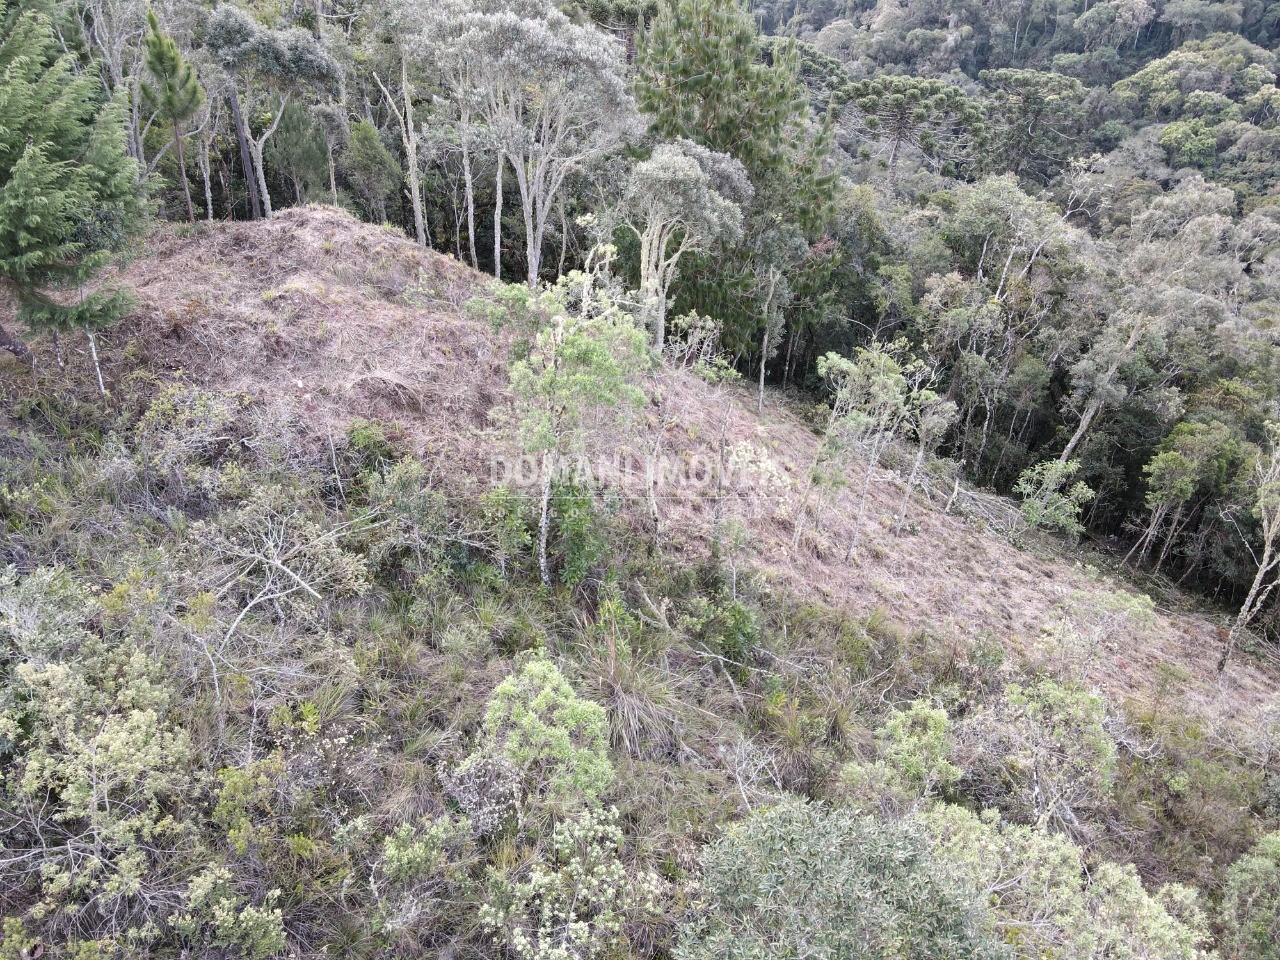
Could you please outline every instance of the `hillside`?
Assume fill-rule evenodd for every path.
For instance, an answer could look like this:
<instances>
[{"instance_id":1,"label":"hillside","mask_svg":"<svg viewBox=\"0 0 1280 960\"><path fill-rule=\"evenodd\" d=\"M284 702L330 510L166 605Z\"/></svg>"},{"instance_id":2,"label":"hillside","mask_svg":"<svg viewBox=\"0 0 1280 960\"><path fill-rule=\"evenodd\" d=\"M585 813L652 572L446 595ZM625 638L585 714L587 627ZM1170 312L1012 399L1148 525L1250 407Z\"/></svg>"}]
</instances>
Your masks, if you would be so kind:
<instances>
[{"instance_id":1,"label":"hillside","mask_svg":"<svg viewBox=\"0 0 1280 960\"><path fill-rule=\"evenodd\" d=\"M322 443L361 418L394 424L436 475L457 489L484 482L492 455L509 450L491 415L505 403L507 337L467 314L466 302L484 294L492 280L434 252L423 252L398 233L370 228L332 208L289 209L271 223L221 225L188 238L162 237L123 276L139 298L137 316L113 335L153 371L168 370L192 383L292 407ZM746 443L774 462L786 480L771 487L750 471L732 491L748 531L745 557L778 585L859 617L880 608L905 627L926 632L940 645L961 649L983 638L995 638L1016 654L1061 610L1088 609L1124 583L1082 573L1082 565L1107 562L1052 543L1030 553L987 531L981 519L946 514L936 502L912 511L913 532L894 535L904 480L883 469L872 488L865 560L843 562L860 487L853 481L826 507L821 536L792 558L789 509L817 447L816 433L782 400L770 395L760 416L750 389L715 390L687 370L667 368L647 386L651 401L643 436L626 440L630 452L642 457L660 430L663 455L717 462L722 434L730 448ZM1280 674L1256 660L1241 657L1220 680L1215 671L1224 619L1161 608L1153 625L1108 636L1088 679L1116 698L1150 698L1163 664L1188 670L1187 703L1213 717L1256 722L1249 711L1268 706L1280 690ZM712 499L707 490L664 491L663 522L688 557L705 556L709 546ZM638 527L646 510L640 490L624 489ZM952 509L964 513L964 496Z\"/></svg>"},{"instance_id":2,"label":"hillside","mask_svg":"<svg viewBox=\"0 0 1280 960\"><path fill-rule=\"evenodd\" d=\"M38 693L0 702L17 724L76 732L45 738L0 731L25 751L23 782L63 807L57 842L39 839L52 823L27 807L0 808L16 840L7 944L232 944L238 956L484 955L504 928L473 909L512 902L517 930L534 896L513 883L569 867L542 845L582 796L605 798L620 810L623 860L607 862L627 891L645 891L615 921L627 956L668 956L676 933L704 914L694 878L713 868L723 826L753 812L773 809L772 830L818 814L786 804L792 794L876 814L899 844L937 844L936 856L973 857L1005 891L1000 857L1067 858L1054 889L1073 919L1047 933L1007 892L983 894L996 912L963 922L963 939L1025 922L1045 943L1115 934L1093 904L1128 903L1148 924L1122 934L1194 945L1211 929L1156 902L1136 877L1106 862L1134 863L1152 890L1169 879L1197 884L1207 906L1217 904L1225 871L1265 829L1280 674L1249 655L1236 657L1222 678L1215 676L1220 622L1213 617L1160 607L1149 618L1116 603L1131 588L1082 566L1090 558L1060 543L1034 539L1024 550L986 527L1012 508L934 477L935 503L917 494L901 536L894 533L903 482L891 469L878 472L858 558L844 561L859 484L838 491L793 558L794 502L819 441L792 402L770 392L758 414L754 392L666 363L645 374L643 415L607 443L680 461L750 464L719 496L695 484L658 490L660 536L654 540L645 485L615 476L594 493L592 570L573 589L536 586L527 532L531 501L509 506L506 521L487 497L494 457L512 454L508 371L516 335L477 306L498 296L491 279L330 207L298 207L265 222L158 231L119 277L134 292L134 312L98 341L109 399L79 342L61 344L67 369L57 371L54 343L35 343L42 371L36 382L16 363L0 363L0 634L14 681ZM66 784L134 785L106 808L78 807ZM98 862L81 888L35 880L39 869L58 880L96 843ZM581 724L512 753L509 730ZM110 734L121 769L103 780L90 758ZM1048 727L1035 727L1023 690L1049 697ZM1038 750L1034 786L1022 785L1021 750ZM963 808L992 807L1009 820L997 830ZM716 506L725 529L718 563L710 560ZM921 751L918 781L893 765ZM1181 886L1159 892L1162 904L1193 896ZM606 924L605 906L567 907ZM938 911L953 910L954 893L938 890Z\"/></svg>"}]
</instances>

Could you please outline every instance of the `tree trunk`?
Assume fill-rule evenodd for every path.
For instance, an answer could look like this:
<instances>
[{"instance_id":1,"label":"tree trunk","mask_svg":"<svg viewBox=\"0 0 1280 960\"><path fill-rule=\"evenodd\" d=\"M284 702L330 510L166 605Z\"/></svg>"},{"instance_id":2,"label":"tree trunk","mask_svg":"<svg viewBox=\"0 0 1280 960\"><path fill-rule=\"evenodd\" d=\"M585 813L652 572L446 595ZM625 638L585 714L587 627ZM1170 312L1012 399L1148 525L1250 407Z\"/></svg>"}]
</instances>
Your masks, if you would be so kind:
<instances>
[{"instance_id":1,"label":"tree trunk","mask_svg":"<svg viewBox=\"0 0 1280 960\"><path fill-rule=\"evenodd\" d=\"M495 279L501 280L501 245L503 205L503 182L505 159L500 151L497 158L495 185L494 240L494 266L493 270Z\"/></svg>"},{"instance_id":2,"label":"tree trunk","mask_svg":"<svg viewBox=\"0 0 1280 960\"><path fill-rule=\"evenodd\" d=\"M420 187L415 134L411 96L406 59L402 50L401 55L402 91L404 115L402 123L402 133L404 137L407 159L409 187L411 195L416 237L418 244L423 247L427 246L424 218Z\"/></svg>"},{"instance_id":3,"label":"tree trunk","mask_svg":"<svg viewBox=\"0 0 1280 960\"><path fill-rule=\"evenodd\" d=\"M263 148L265 144L266 136L260 141L250 140L250 151L256 178L257 188L262 204L262 219L271 219L273 212L265 177L265 172L263 156Z\"/></svg>"},{"instance_id":4,"label":"tree trunk","mask_svg":"<svg viewBox=\"0 0 1280 960\"><path fill-rule=\"evenodd\" d=\"M1095 395L1090 401L1075 432L1059 457L1059 461L1064 463L1068 461L1075 450L1087 433L1102 406L1102 400L1100 395Z\"/></svg>"},{"instance_id":5,"label":"tree trunk","mask_svg":"<svg viewBox=\"0 0 1280 960\"><path fill-rule=\"evenodd\" d=\"M198 164L200 168L203 183L206 208L205 221L213 222L213 199L211 179L211 164L208 141L202 135L198 151Z\"/></svg>"},{"instance_id":6,"label":"tree trunk","mask_svg":"<svg viewBox=\"0 0 1280 960\"><path fill-rule=\"evenodd\" d=\"M925 455L925 447L922 442L918 448L906 485L895 528L895 534L900 535L904 522L913 488Z\"/></svg>"},{"instance_id":7,"label":"tree trunk","mask_svg":"<svg viewBox=\"0 0 1280 960\"><path fill-rule=\"evenodd\" d=\"M267 141L277 131L291 95L286 94L281 99L272 122L259 138L249 137L249 145L257 175L257 180L263 206L264 218L270 219L273 213L268 189L265 177L264 151Z\"/></svg>"},{"instance_id":8,"label":"tree trunk","mask_svg":"<svg viewBox=\"0 0 1280 960\"><path fill-rule=\"evenodd\" d=\"M527 195L528 190L522 190L522 210L526 236L527 285L532 288L537 286L540 271L541 257L541 236L534 223L533 199ZM521 172L517 170L518 178Z\"/></svg>"},{"instance_id":9,"label":"tree trunk","mask_svg":"<svg viewBox=\"0 0 1280 960\"><path fill-rule=\"evenodd\" d=\"M762 414L763 410L766 369L770 336L768 321L766 325L762 341L760 362L758 376L758 392L757 413Z\"/></svg>"},{"instance_id":10,"label":"tree trunk","mask_svg":"<svg viewBox=\"0 0 1280 960\"><path fill-rule=\"evenodd\" d=\"M1263 590L1263 584L1275 565L1273 544L1269 541L1264 544L1262 557L1248 594L1231 628L1217 665L1217 674L1222 674L1243 632L1272 589Z\"/></svg>"},{"instance_id":11,"label":"tree trunk","mask_svg":"<svg viewBox=\"0 0 1280 960\"><path fill-rule=\"evenodd\" d=\"M865 520L866 508L870 488L886 439L882 437L876 439L868 460L855 521L855 529L845 556L845 562L849 562L855 556L860 540L861 531Z\"/></svg>"},{"instance_id":12,"label":"tree trunk","mask_svg":"<svg viewBox=\"0 0 1280 960\"><path fill-rule=\"evenodd\" d=\"M338 193L336 183L336 166L332 143L326 141L328 170L332 204L336 207L339 205Z\"/></svg>"},{"instance_id":13,"label":"tree trunk","mask_svg":"<svg viewBox=\"0 0 1280 960\"><path fill-rule=\"evenodd\" d=\"M240 108L235 83L229 85L229 102L239 147L242 167L250 200L252 219L261 219L263 215L258 190L258 182L256 178L248 140L247 131Z\"/></svg>"},{"instance_id":14,"label":"tree trunk","mask_svg":"<svg viewBox=\"0 0 1280 960\"><path fill-rule=\"evenodd\" d=\"M462 139L462 152L468 244L468 249L473 269L479 269L475 237L475 211L474 184L471 154L470 150L469 113L463 113L462 122L464 127Z\"/></svg>"},{"instance_id":15,"label":"tree trunk","mask_svg":"<svg viewBox=\"0 0 1280 960\"><path fill-rule=\"evenodd\" d=\"M888 186L892 189L895 183L900 150L900 138L895 137L892 148L888 164L887 179Z\"/></svg>"},{"instance_id":16,"label":"tree trunk","mask_svg":"<svg viewBox=\"0 0 1280 960\"><path fill-rule=\"evenodd\" d=\"M563 196L561 197L558 204L558 218L560 223L561 233L561 241L559 255L559 260L557 270L557 278L564 276L564 270L567 254L568 232Z\"/></svg>"},{"instance_id":17,"label":"tree trunk","mask_svg":"<svg viewBox=\"0 0 1280 960\"><path fill-rule=\"evenodd\" d=\"M553 465L554 461L551 453L546 453L543 459L543 468L544 472L540 500L540 514L538 536L538 563L540 576L543 586L549 589L551 584L548 556Z\"/></svg>"},{"instance_id":18,"label":"tree trunk","mask_svg":"<svg viewBox=\"0 0 1280 960\"><path fill-rule=\"evenodd\" d=\"M8 351L18 359L34 369L34 356L26 345L20 340L10 335L3 325L0 325L0 347Z\"/></svg>"},{"instance_id":19,"label":"tree trunk","mask_svg":"<svg viewBox=\"0 0 1280 960\"><path fill-rule=\"evenodd\" d=\"M185 157L182 139L177 121L173 125L174 142L179 166L179 175L181 182L185 201L188 213L189 223L194 224L195 220L194 209L190 193L188 179L185 164Z\"/></svg>"}]
</instances>

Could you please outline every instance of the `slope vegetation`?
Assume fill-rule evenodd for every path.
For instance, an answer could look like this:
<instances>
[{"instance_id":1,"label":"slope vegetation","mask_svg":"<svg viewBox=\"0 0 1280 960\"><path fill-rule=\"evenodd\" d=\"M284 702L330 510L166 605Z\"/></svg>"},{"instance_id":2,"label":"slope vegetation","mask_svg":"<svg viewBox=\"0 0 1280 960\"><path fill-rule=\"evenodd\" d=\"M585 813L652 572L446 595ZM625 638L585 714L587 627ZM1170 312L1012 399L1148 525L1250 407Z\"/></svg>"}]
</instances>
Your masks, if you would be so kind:
<instances>
[{"instance_id":1,"label":"slope vegetation","mask_svg":"<svg viewBox=\"0 0 1280 960\"><path fill-rule=\"evenodd\" d=\"M369 227L330 207L292 209L265 223L219 225L189 236L161 235L124 274L140 301L134 318L114 334L121 370L138 362L195 383L294 408L311 425L318 443L342 434L355 418L393 423L440 478L459 490L485 486L493 457L508 444L493 415L505 405L507 338L466 308L471 298L484 296L491 280L442 255L422 251L397 232ZM723 455L741 466L722 503L743 529L741 558L784 588L856 616L883 609L896 621L959 651L978 641L995 640L1021 655L1036 656L1042 631L1054 622L1080 620L1097 642L1090 654L1089 680L1115 698L1150 699L1172 665L1187 674L1183 693L1191 710L1219 720L1236 717L1252 723L1280 689L1275 670L1256 660L1240 657L1221 679L1213 671L1222 637L1221 618L1160 606L1152 619L1108 624L1105 612L1122 586L1090 566L1103 562L1051 543L1023 550L991 531L1013 507L938 479L933 502L915 494L904 531L895 533L904 488L900 475L886 468L874 477L858 558L845 561L861 484L853 481L826 505L817 534L792 551L792 511L818 443L814 430L787 403L768 396L761 414L747 389L710 386L687 370L668 367L652 378L644 429L618 441L633 458L657 451L669 461L719 463ZM658 492L660 523L673 546L698 556L707 552L716 498L705 485L672 483ZM647 498L636 484L621 484L620 494L643 526Z\"/></svg>"}]
</instances>

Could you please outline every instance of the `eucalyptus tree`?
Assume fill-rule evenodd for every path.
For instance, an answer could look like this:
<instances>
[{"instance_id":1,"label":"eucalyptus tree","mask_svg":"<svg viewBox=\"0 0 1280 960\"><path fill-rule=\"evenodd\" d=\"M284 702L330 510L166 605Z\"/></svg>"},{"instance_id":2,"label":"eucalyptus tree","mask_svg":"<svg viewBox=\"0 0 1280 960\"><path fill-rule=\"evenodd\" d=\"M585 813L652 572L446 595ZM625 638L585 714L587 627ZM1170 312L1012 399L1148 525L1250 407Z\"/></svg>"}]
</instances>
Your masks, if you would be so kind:
<instances>
[{"instance_id":1,"label":"eucalyptus tree","mask_svg":"<svg viewBox=\"0 0 1280 960\"><path fill-rule=\"evenodd\" d=\"M206 44L233 78L233 94L236 79L243 85L252 103L271 119L256 137L249 130L238 129L242 147L249 152L264 215L270 219L272 210L265 173L264 148L283 120L285 108L292 98L302 92L331 87L339 81L339 65L311 35L300 29L273 30L265 27L234 7L221 6L211 15L206 33ZM238 104L233 100L233 109L238 113Z\"/></svg>"},{"instance_id":2,"label":"eucalyptus tree","mask_svg":"<svg viewBox=\"0 0 1280 960\"><path fill-rule=\"evenodd\" d=\"M830 352L818 360L817 370L831 392L830 411L825 431L809 473L809 479L798 510L793 536L792 551L798 550L805 524L810 519L812 497L817 492L819 508L829 492L846 484L848 464L856 453L863 454L862 479L853 531L845 556L846 563L855 555L859 543L872 481L884 452L896 435L906 415L910 386L908 378L909 369L901 360L903 343L882 344L878 342L856 350L851 358Z\"/></svg>"},{"instance_id":3,"label":"eucalyptus tree","mask_svg":"<svg viewBox=\"0 0 1280 960\"><path fill-rule=\"evenodd\" d=\"M634 166L624 189L622 227L634 234L639 244L639 287L652 329L654 347L663 350L671 285L677 277L679 261L687 254L703 250L718 242L732 242L742 234L742 213L737 203L719 191L704 166L715 164L737 183L736 194L750 196L750 185L741 164L726 155L716 154L687 141L674 144L659 144L648 159Z\"/></svg>"},{"instance_id":4,"label":"eucalyptus tree","mask_svg":"<svg viewBox=\"0 0 1280 960\"><path fill-rule=\"evenodd\" d=\"M477 94L476 110L487 127L497 133L497 151L513 171L524 224L527 282L532 286L538 282L548 227L557 211L568 177L628 141L638 132L634 103L624 76L623 52L615 40L591 24L576 24L555 7L530 1L482 4L467 17L453 47L454 55L468 58L471 65L467 79L470 90Z\"/></svg>"},{"instance_id":5,"label":"eucalyptus tree","mask_svg":"<svg viewBox=\"0 0 1280 960\"><path fill-rule=\"evenodd\" d=\"M1243 601L1229 631L1217 665L1218 672L1223 673L1245 630L1280 584L1277 572L1280 567L1280 424L1270 421L1266 426L1266 445L1259 450L1255 460L1252 515L1258 526L1259 549L1242 536L1253 561L1255 572Z\"/></svg>"},{"instance_id":6,"label":"eucalyptus tree","mask_svg":"<svg viewBox=\"0 0 1280 960\"><path fill-rule=\"evenodd\" d=\"M904 424L914 435L917 447L907 479L894 531L900 534L904 525L910 500L926 456L934 452L956 419L957 405L924 385L913 386L905 404Z\"/></svg>"},{"instance_id":7,"label":"eucalyptus tree","mask_svg":"<svg viewBox=\"0 0 1280 960\"><path fill-rule=\"evenodd\" d=\"M396 124L405 156L405 176L413 217L415 238L422 247L428 244L428 229L425 216L418 149L420 137L415 107L425 89L436 83L442 54L440 33L452 22L456 22L472 5L466 0L446 0L426 5L393 0L375 8L373 43L369 52L370 72Z\"/></svg>"}]
</instances>

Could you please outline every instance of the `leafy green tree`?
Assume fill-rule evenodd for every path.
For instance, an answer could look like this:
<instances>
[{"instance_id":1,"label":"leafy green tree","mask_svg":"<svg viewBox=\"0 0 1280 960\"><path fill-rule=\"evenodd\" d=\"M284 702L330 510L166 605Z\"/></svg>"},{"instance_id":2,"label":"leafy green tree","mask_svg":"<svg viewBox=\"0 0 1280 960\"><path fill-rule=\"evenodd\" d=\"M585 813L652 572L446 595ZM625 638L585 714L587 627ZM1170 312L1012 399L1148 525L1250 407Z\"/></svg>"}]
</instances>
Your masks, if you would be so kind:
<instances>
[{"instance_id":1,"label":"leafy green tree","mask_svg":"<svg viewBox=\"0 0 1280 960\"><path fill-rule=\"evenodd\" d=\"M1165 151L1170 165L1174 167L1192 167L1207 171L1213 167L1218 151L1218 144L1212 128L1199 118L1170 123L1162 132L1158 142Z\"/></svg>"},{"instance_id":2,"label":"leafy green tree","mask_svg":"<svg viewBox=\"0 0 1280 960\"><path fill-rule=\"evenodd\" d=\"M348 181L363 200L370 215L375 216L382 222L386 222L386 202L401 181L401 169L399 161L385 147L377 129L369 121L359 120L351 124L346 146L339 162Z\"/></svg>"},{"instance_id":3,"label":"leafy green tree","mask_svg":"<svg viewBox=\"0 0 1280 960\"><path fill-rule=\"evenodd\" d=\"M238 126L243 148L251 157L256 184L265 215L269 220L272 210L265 172L264 147L279 128L290 99L303 93L331 87L338 82L341 71L336 61L311 34L297 28L274 30L264 26L237 8L223 5L210 16L206 35L206 46L233 77L233 82L243 86L254 104L267 119L258 136ZM234 111L238 100L232 99Z\"/></svg>"},{"instance_id":4,"label":"leafy green tree","mask_svg":"<svg viewBox=\"0 0 1280 960\"><path fill-rule=\"evenodd\" d=\"M743 0L665 0L639 39L637 63L637 98L656 132L668 140L688 139L738 158L755 177L765 169L780 167L788 161L788 145L805 111L797 76L798 64L794 51L782 50L772 64L764 59L757 27Z\"/></svg>"},{"instance_id":5,"label":"leafy green tree","mask_svg":"<svg viewBox=\"0 0 1280 960\"><path fill-rule=\"evenodd\" d=\"M1117 746L1107 728L1107 710L1102 698L1077 686L1043 679L1029 685L1009 684L997 701L963 719L955 725L956 747L950 760L966 772L959 786L984 806L997 807L1008 817L1022 823L1050 822L1069 832L1082 830L1081 814L1107 802L1117 774Z\"/></svg>"},{"instance_id":6,"label":"leafy green tree","mask_svg":"<svg viewBox=\"0 0 1280 960\"><path fill-rule=\"evenodd\" d=\"M17 301L16 319L32 330L62 331L104 327L125 313L129 300L114 289L83 292L113 253L139 226L144 208L137 187L137 165L125 155L121 112L115 102L103 102L95 76L78 69L74 57L64 52L46 13L5 7L0 32L0 289ZM29 349L0 325L0 346L30 363Z\"/></svg>"},{"instance_id":7,"label":"leafy green tree","mask_svg":"<svg viewBox=\"0 0 1280 960\"><path fill-rule=\"evenodd\" d=\"M720 192L702 164L737 167L728 174L740 173L741 165L725 155L716 155L691 143L687 146L660 144L648 159L636 165L629 176L624 201L623 225L638 240L640 293L651 316L654 346L660 351L664 346L670 286L676 279L679 261L686 255L702 250L721 240L728 242L741 235L742 215L739 206ZM741 182L736 193L749 195L750 187L743 174L739 174Z\"/></svg>"},{"instance_id":8,"label":"leafy green tree","mask_svg":"<svg viewBox=\"0 0 1280 960\"><path fill-rule=\"evenodd\" d=\"M479 99L477 113L496 137L501 160L511 167L516 183L524 226L527 282L534 287L540 278L544 243L552 218L560 208L569 176L622 146L639 133L634 101L624 76L622 52L615 40L593 25L574 23L551 4L497 4L493 13L482 7L464 20L465 29L452 56L467 58L471 66L461 94Z\"/></svg>"},{"instance_id":9,"label":"leafy green tree","mask_svg":"<svg viewBox=\"0 0 1280 960\"><path fill-rule=\"evenodd\" d=\"M299 205L319 191L328 189L328 151L322 130L306 108L292 100L285 108L279 131L271 142L266 155L274 169L288 179L293 188L295 202Z\"/></svg>"},{"instance_id":10,"label":"leafy green tree","mask_svg":"<svg viewBox=\"0 0 1280 960\"><path fill-rule=\"evenodd\" d=\"M166 682L162 665L133 640L113 630L99 636L104 610L101 600L61 570L42 568L19 582L12 568L0 571L0 795L0 828L6 837L4 853L6 914L12 899L38 904L31 916L53 936L77 930L77 917L90 912L99 920L91 928L108 956L107 942L145 953L167 917L166 905L177 904L192 853L198 859L201 846L194 810L196 795L191 737L181 724L174 692Z\"/></svg>"},{"instance_id":11,"label":"leafy green tree","mask_svg":"<svg viewBox=\"0 0 1280 960\"><path fill-rule=\"evenodd\" d=\"M839 809L792 801L755 814L733 827L703 850L701 888L704 905L680 930L675 953L676 960L790 960L818 956L886 960L907 956L927 960L997 957L995 942L983 933L984 909L957 875L940 868L908 826L880 822Z\"/></svg>"},{"instance_id":12,"label":"leafy green tree","mask_svg":"<svg viewBox=\"0 0 1280 960\"><path fill-rule=\"evenodd\" d=\"M547 293L537 308L550 314L549 324L537 333L527 356L516 360L511 367L511 386L515 401L515 418L522 448L539 459L540 488L537 557L542 583L549 588L552 581L547 549L552 519L552 491L563 461L569 454L587 452L597 422L611 413L626 413L640 403L644 396L634 382L642 361L644 336L629 317L609 305L599 310L570 311L562 298L570 283L582 282L584 292L594 282L590 275L567 278L560 290Z\"/></svg>"},{"instance_id":13,"label":"leafy green tree","mask_svg":"<svg viewBox=\"0 0 1280 960\"><path fill-rule=\"evenodd\" d=\"M817 370L831 391L831 408L823 438L810 469L809 479L798 510L792 545L793 552L798 549L803 531L812 510L810 501L814 493L819 493L819 507L826 492L844 485L847 465L854 454L860 451L865 461L858 510L845 560L851 559L859 544L872 478L883 454L899 428L906 411L908 384L900 357L901 345L873 343L870 347L857 349L851 359L830 352L818 361Z\"/></svg>"},{"instance_id":14,"label":"leafy green tree","mask_svg":"<svg viewBox=\"0 0 1280 960\"><path fill-rule=\"evenodd\" d=\"M655 133L667 140L687 139L738 159L745 167L755 190L754 202L744 210L745 235L751 242L697 257L685 273L679 307L723 320L726 346L732 350L761 349L763 363L780 340L779 324L807 310L816 310L821 297L807 298L799 294L830 264L833 250L819 245L837 180L828 163L832 139L830 122L814 123L808 112L797 49L788 45L775 46L767 56L753 17L741 0L666 0L640 38L637 53L637 99Z\"/></svg>"},{"instance_id":15,"label":"leafy green tree","mask_svg":"<svg viewBox=\"0 0 1280 960\"><path fill-rule=\"evenodd\" d=\"M897 434L906 413L909 387L901 356L901 344L874 344L868 348L859 348L852 359L829 354L819 363L819 373L830 383L838 398L833 408L848 409L847 415L835 425L838 430L852 434L864 459L861 487L853 531L845 557L846 562L855 555L859 544L873 477L884 453Z\"/></svg>"},{"instance_id":16,"label":"leafy green tree","mask_svg":"<svg viewBox=\"0 0 1280 960\"><path fill-rule=\"evenodd\" d=\"M905 425L914 433L917 449L906 483L895 529L900 533L905 521L910 499L926 456L934 453L947 432L955 422L957 414L956 403L946 399L927 387L919 387L911 389L906 406Z\"/></svg>"},{"instance_id":17,"label":"leafy green tree","mask_svg":"<svg viewBox=\"0 0 1280 960\"><path fill-rule=\"evenodd\" d=\"M1258 452L1255 462L1252 513L1258 525L1259 550L1246 540L1246 546L1251 555L1255 571L1244 600L1233 622L1218 663L1218 672L1222 673L1249 623L1254 619L1280 583L1277 571L1280 566L1280 423L1270 422L1266 425L1267 433L1266 447Z\"/></svg>"},{"instance_id":18,"label":"leafy green tree","mask_svg":"<svg viewBox=\"0 0 1280 960\"><path fill-rule=\"evenodd\" d=\"M1243 452L1241 441L1225 423L1215 420L1208 423L1183 423L1175 426L1143 469L1148 482L1145 504L1149 512L1147 527L1126 557L1140 565L1145 562L1161 533L1165 543L1153 567L1159 572L1187 519L1188 506L1196 495L1208 496L1225 486L1233 476L1233 464L1241 459Z\"/></svg>"},{"instance_id":19,"label":"leafy green tree","mask_svg":"<svg viewBox=\"0 0 1280 960\"><path fill-rule=\"evenodd\" d=\"M186 170L182 131L181 126L191 119L205 102L205 95L191 64L184 59L175 41L161 29L154 11L147 12L148 33L144 41L146 68L151 79L142 85L144 97L159 119L171 129L189 221L194 224L195 217Z\"/></svg>"},{"instance_id":20,"label":"leafy green tree","mask_svg":"<svg viewBox=\"0 0 1280 960\"><path fill-rule=\"evenodd\" d=\"M1236 104L1276 83L1277 55L1236 35L1223 33L1201 40L1192 40L1114 84L1113 92L1120 104L1141 117L1161 121L1177 120L1185 116L1189 102L1205 92L1216 92Z\"/></svg>"}]
</instances>

